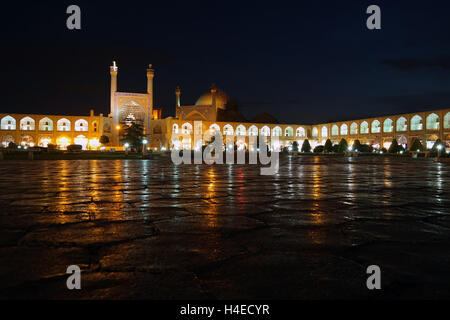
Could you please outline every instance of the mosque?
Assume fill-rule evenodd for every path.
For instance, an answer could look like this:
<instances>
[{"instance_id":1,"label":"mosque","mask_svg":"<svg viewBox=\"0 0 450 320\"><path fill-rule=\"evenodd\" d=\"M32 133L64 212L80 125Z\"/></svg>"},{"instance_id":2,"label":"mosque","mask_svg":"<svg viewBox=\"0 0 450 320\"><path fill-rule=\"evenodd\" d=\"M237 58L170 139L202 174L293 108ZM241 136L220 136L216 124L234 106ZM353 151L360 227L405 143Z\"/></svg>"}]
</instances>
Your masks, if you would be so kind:
<instances>
[{"instance_id":1,"label":"mosque","mask_svg":"<svg viewBox=\"0 0 450 320\"><path fill-rule=\"evenodd\" d=\"M85 150L112 149L121 150L120 133L124 122L135 121L142 123L148 143L147 148L154 150L184 149L188 150L200 148L207 142L204 137L219 132L224 137L233 136L236 146L241 149L246 149L249 144L249 136L263 136L274 151L291 146L296 140L301 147L304 140L308 138L312 147L324 144L328 138L336 145L344 137L350 146L356 138L362 143L369 144L376 148L389 147L393 139L397 139L398 143L406 147L411 144L413 140L418 139L430 149L438 138L445 143L448 150L450 149L450 109L445 109L415 113L395 115L314 125L300 124L280 124L268 117L249 122L235 109L226 93L212 85L209 91L200 96L194 105L181 105L181 90L178 86L175 91L175 117L162 118L162 110L154 107L153 100L154 95L153 84L155 72L151 64L147 69L147 93L118 92L117 80L119 68L114 61L110 69L111 80L110 105L110 113L107 117L102 114L96 115L92 109L89 116L74 116L0 113L1 125L0 135L2 146L6 147L12 142L20 146L39 146L46 147L51 144L62 150L73 144L81 145ZM270 137L277 137L272 145ZM99 143L105 140L109 143Z\"/></svg>"}]
</instances>

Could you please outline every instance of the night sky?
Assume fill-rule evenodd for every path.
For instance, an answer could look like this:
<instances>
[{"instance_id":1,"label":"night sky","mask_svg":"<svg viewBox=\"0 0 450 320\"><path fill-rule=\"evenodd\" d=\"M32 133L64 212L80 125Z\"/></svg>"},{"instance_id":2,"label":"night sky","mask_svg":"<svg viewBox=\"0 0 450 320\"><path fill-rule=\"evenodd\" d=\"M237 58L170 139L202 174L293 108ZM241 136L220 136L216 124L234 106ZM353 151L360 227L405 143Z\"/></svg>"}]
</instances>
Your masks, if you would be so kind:
<instances>
[{"instance_id":1,"label":"night sky","mask_svg":"<svg viewBox=\"0 0 450 320\"><path fill-rule=\"evenodd\" d=\"M174 115L174 88L180 84L182 91L182 104L190 105L214 83L238 101L244 115L249 118L266 111L285 123L310 124L444 108L450 107L450 1L299 1L295 3L244 1L175 2L171 1L123 1L119 2L75 1L55 3L21 2L7 6L2 2L1 34L2 48L1 84L2 94L0 112L50 114L85 115L93 107L97 113L109 114L109 67L114 59L119 65L118 91L146 92L146 68L151 62L155 69L155 106L162 107L164 117ZM82 12L82 31L71 31L66 28L66 8L72 4L80 5ZM380 5L382 12L382 30L371 31L366 28L366 8L372 4Z\"/></svg>"}]
</instances>

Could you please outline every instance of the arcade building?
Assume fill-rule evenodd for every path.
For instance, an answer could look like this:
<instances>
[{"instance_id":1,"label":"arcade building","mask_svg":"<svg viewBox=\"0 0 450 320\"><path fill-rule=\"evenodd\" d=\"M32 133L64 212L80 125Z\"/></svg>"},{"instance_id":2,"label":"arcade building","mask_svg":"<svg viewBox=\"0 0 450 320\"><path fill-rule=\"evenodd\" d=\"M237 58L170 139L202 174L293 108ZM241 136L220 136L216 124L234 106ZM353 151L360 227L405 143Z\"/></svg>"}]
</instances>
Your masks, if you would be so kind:
<instances>
[{"instance_id":1,"label":"arcade building","mask_svg":"<svg viewBox=\"0 0 450 320\"><path fill-rule=\"evenodd\" d=\"M246 149L249 144L249 136L263 136L274 151L291 146L296 140L300 147L307 138L313 148L317 145L324 145L328 138L336 145L344 137L350 146L357 139L362 143L371 145L375 148L389 147L394 138L406 148L417 138L425 146L430 149L439 138L450 151L450 109L445 109L407 114L393 115L371 118L313 125L289 123L289 124L248 122L238 117L229 117L235 110L230 109L230 99L227 94L213 85L207 92L201 95L194 105L181 105L181 90L178 86L175 91L175 117L162 118L162 110L154 107L154 97L153 84L155 72L150 64L147 70L147 93L118 92L117 80L119 68L114 61L110 69L111 80L110 103L110 112L107 117L102 114L96 115L93 110L86 116L47 115L0 113L1 128L0 132L1 146L6 147L12 142L20 146L37 146L46 147L51 144L64 151L71 144L81 145L84 150L114 149L119 150L123 149L120 139L121 124L128 121L138 121L143 124L148 143L147 147L153 150L183 149L188 150L200 148L206 143L204 136L212 135L218 132L223 136L232 136L238 148ZM271 137L276 137L275 142L271 145ZM106 136L108 143L101 144Z\"/></svg>"}]
</instances>

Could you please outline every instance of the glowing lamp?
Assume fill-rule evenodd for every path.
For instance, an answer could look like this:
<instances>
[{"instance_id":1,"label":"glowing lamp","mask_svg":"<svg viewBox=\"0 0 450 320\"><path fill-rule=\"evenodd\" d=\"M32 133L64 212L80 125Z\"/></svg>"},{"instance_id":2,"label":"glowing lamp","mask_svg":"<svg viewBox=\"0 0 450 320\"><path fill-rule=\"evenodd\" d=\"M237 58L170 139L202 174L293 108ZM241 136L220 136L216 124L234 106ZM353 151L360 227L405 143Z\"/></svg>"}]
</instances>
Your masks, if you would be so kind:
<instances>
[{"instance_id":1,"label":"glowing lamp","mask_svg":"<svg viewBox=\"0 0 450 320\"><path fill-rule=\"evenodd\" d=\"M129 148L129 144L127 143L125 143L124 146L127 150Z\"/></svg>"},{"instance_id":2,"label":"glowing lamp","mask_svg":"<svg viewBox=\"0 0 450 320\"><path fill-rule=\"evenodd\" d=\"M148 140L145 139L141 142L145 145L148 144Z\"/></svg>"}]
</instances>

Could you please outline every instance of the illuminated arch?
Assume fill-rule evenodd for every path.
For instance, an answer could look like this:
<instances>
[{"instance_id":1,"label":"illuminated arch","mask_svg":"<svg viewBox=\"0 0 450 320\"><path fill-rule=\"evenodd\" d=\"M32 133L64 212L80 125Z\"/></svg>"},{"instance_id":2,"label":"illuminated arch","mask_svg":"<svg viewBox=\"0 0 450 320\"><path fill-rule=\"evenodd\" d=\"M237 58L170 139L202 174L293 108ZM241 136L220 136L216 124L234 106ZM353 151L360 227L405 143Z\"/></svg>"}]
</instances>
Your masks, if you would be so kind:
<instances>
[{"instance_id":1,"label":"illuminated arch","mask_svg":"<svg viewBox=\"0 0 450 320\"><path fill-rule=\"evenodd\" d=\"M177 134L179 133L179 129L178 124L173 124L172 132L173 134Z\"/></svg>"},{"instance_id":2,"label":"illuminated arch","mask_svg":"<svg viewBox=\"0 0 450 320\"><path fill-rule=\"evenodd\" d=\"M393 120L389 118L385 120L383 124L383 132L388 133L392 133L393 131Z\"/></svg>"},{"instance_id":3,"label":"illuminated arch","mask_svg":"<svg viewBox=\"0 0 450 320\"><path fill-rule=\"evenodd\" d=\"M252 125L249 129L249 136L257 136L258 134L258 129L257 127L253 125L253 127Z\"/></svg>"},{"instance_id":4,"label":"illuminated arch","mask_svg":"<svg viewBox=\"0 0 450 320\"><path fill-rule=\"evenodd\" d=\"M445 129L449 129L450 127L450 112L448 112L444 117L444 127Z\"/></svg>"},{"instance_id":5,"label":"illuminated arch","mask_svg":"<svg viewBox=\"0 0 450 320\"><path fill-rule=\"evenodd\" d=\"M140 123L144 123L146 118L146 113L145 108L135 101L131 100L119 107L119 123L126 123L124 124L129 125L132 123L136 122Z\"/></svg>"},{"instance_id":6,"label":"illuminated arch","mask_svg":"<svg viewBox=\"0 0 450 320\"><path fill-rule=\"evenodd\" d=\"M440 128L440 119L438 115L434 113L433 113L429 115L428 114L426 121L426 129L429 130L439 130Z\"/></svg>"},{"instance_id":7,"label":"illuminated arch","mask_svg":"<svg viewBox=\"0 0 450 320\"><path fill-rule=\"evenodd\" d=\"M234 134L234 130L232 126L229 124L228 124L223 127L223 135L228 136L232 136Z\"/></svg>"},{"instance_id":8,"label":"illuminated arch","mask_svg":"<svg viewBox=\"0 0 450 320\"><path fill-rule=\"evenodd\" d=\"M8 135L3 137L1 143L2 141L2 146L5 148L9 146L10 143L15 143L15 142L14 138L10 135Z\"/></svg>"},{"instance_id":9,"label":"illuminated arch","mask_svg":"<svg viewBox=\"0 0 450 320\"><path fill-rule=\"evenodd\" d=\"M342 126L341 124L340 133L340 134L344 136L348 135L348 126L347 124L343 124Z\"/></svg>"},{"instance_id":10,"label":"illuminated arch","mask_svg":"<svg viewBox=\"0 0 450 320\"><path fill-rule=\"evenodd\" d=\"M182 126L182 134L189 134L189 135L193 134L193 126L189 123L184 123Z\"/></svg>"},{"instance_id":11,"label":"illuminated arch","mask_svg":"<svg viewBox=\"0 0 450 320\"><path fill-rule=\"evenodd\" d=\"M363 121L360 126L360 133L363 134L368 134L369 132L369 126L367 121Z\"/></svg>"},{"instance_id":12,"label":"illuminated arch","mask_svg":"<svg viewBox=\"0 0 450 320\"><path fill-rule=\"evenodd\" d=\"M419 131L423 130L423 125L422 121L423 121L422 117L418 115L416 115L411 118L411 122L410 127L411 125L411 131Z\"/></svg>"},{"instance_id":13,"label":"illuminated arch","mask_svg":"<svg viewBox=\"0 0 450 320\"><path fill-rule=\"evenodd\" d=\"M321 130L321 137L323 138L328 137L328 131L327 127L323 126Z\"/></svg>"},{"instance_id":14,"label":"illuminated arch","mask_svg":"<svg viewBox=\"0 0 450 320\"><path fill-rule=\"evenodd\" d=\"M244 125L239 125L236 129L236 135L239 136L245 136L246 134L246 129Z\"/></svg>"},{"instance_id":15,"label":"illuminated arch","mask_svg":"<svg viewBox=\"0 0 450 320\"><path fill-rule=\"evenodd\" d=\"M83 119L80 119L75 122L75 131L78 132L87 132L88 130L88 126L89 126L87 121Z\"/></svg>"},{"instance_id":16,"label":"illuminated arch","mask_svg":"<svg viewBox=\"0 0 450 320\"><path fill-rule=\"evenodd\" d=\"M74 140L74 144L79 145L81 145L83 150L87 150L88 140L85 136L82 135L78 135Z\"/></svg>"},{"instance_id":17,"label":"illuminated arch","mask_svg":"<svg viewBox=\"0 0 450 320\"><path fill-rule=\"evenodd\" d=\"M282 130L279 126L275 126L277 127L273 128L272 132L272 136L281 137L282 135Z\"/></svg>"},{"instance_id":18,"label":"illuminated arch","mask_svg":"<svg viewBox=\"0 0 450 320\"><path fill-rule=\"evenodd\" d=\"M354 121L351 125L350 130L350 134L353 135L357 135L358 133L358 124L355 122Z\"/></svg>"},{"instance_id":19,"label":"illuminated arch","mask_svg":"<svg viewBox=\"0 0 450 320\"><path fill-rule=\"evenodd\" d=\"M312 136L313 138L317 138L318 136L318 128L316 127L315 126L312 130Z\"/></svg>"},{"instance_id":20,"label":"illuminated arch","mask_svg":"<svg viewBox=\"0 0 450 320\"><path fill-rule=\"evenodd\" d=\"M23 146L28 146L32 147L36 144L34 144L34 141L33 137L32 137L28 135L24 136L22 136L21 139L21 143L19 143Z\"/></svg>"},{"instance_id":21,"label":"illuminated arch","mask_svg":"<svg viewBox=\"0 0 450 320\"><path fill-rule=\"evenodd\" d=\"M50 118L46 117L39 121L39 130L42 131L53 131L53 122Z\"/></svg>"},{"instance_id":22,"label":"illuminated arch","mask_svg":"<svg viewBox=\"0 0 450 320\"><path fill-rule=\"evenodd\" d=\"M39 146L42 147L47 148L50 143L51 145L52 141L51 137L47 137L47 136L45 137L41 137L39 141Z\"/></svg>"},{"instance_id":23,"label":"illuminated arch","mask_svg":"<svg viewBox=\"0 0 450 320\"><path fill-rule=\"evenodd\" d=\"M302 127L298 127L296 131L296 136L299 137L305 137L306 135L306 130Z\"/></svg>"},{"instance_id":24,"label":"illuminated arch","mask_svg":"<svg viewBox=\"0 0 450 320\"><path fill-rule=\"evenodd\" d=\"M213 135L217 132L220 133L220 131L221 131L219 126L216 124L212 124L209 129L211 134Z\"/></svg>"},{"instance_id":25,"label":"illuminated arch","mask_svg":"<svg viewBox=\"0 0 450 320\"><path fill-rule=\"evenodd\" d=\"M400 117L396 122L396 127L397 127L396 131L401 132L406 132L408 127L407 123L407 119L404 117Z\"/></svg>"},{"instance_id":26,"label":"illuminated arch","mask_svg":"<svg viewBox=\"0 0 450 320\"><path fill-rule=\"evenodd\" d=\"M56 141L58 148L63 150L67 149L67 148L71 143L71 139L65 136L61 136L63 137L59 137Z\"/></svg>"},{"instance_id":27,"label":"illuminated arch","mask_svg":"<svg viewBox=\"0 0 450 320\"><path fill-rule=\"evenodd\" d=\"M65 118L63 118L57 121L57 131L70 131L71 129L71 122L67 119Z\"/></svg>"},{"instance_id":28,"label":"illuminated arch","mask_svg":"<svg viewBox=\"0 0 450 320\"><path fill-rule=\"evenodd\" d=\"M25 131L34 131L35 129L35 120L30 117L24 117L24 118L20 120L20 130Z\"/></svg>"},{"instance_id":29,"label":"illuminated arch","mask_svg":"<svg viewBox=\"0 0 450 320\"><path fill-rule=\"evenodd\" d=\"M270 128L267 126L263 126L265 127L262 127L260 131L262 137L263 136L270 136Z\"/></svg>"},{"instance_id":30,"label":"illuminated arch","mask_svg":"<svg viewBox=\"0 0 450 320\"><path fill-rule=\"evenodd\" d=\"M16 120L11 116L6 116L1 119L1 130L16 130Z\"/></svg>"},{"instance_id":31,"label":"illuminated arch","mask_svg":"<svg viewBox=\"0 0 450 320\"><path fill-rule=\"evenodd\" d=\"M331 136L338 136L339 134L339 127L337 125L333 125L331 129Z\"/></svg>"},{"instance_id":32,"label":"illuminated arch","mask_svg":"<svg viewBox=\"0 0 450 320\"><path fill-rule=\"evenodd\" d=\"M285 137L293 137L294 135L294 131L292 127L287 127L285 130Z\"/></svg>"},{"instance_id":33,"label":"illuminated arch","mask_svg":"<svg viewBox=\"0 0 450 320\"><path fill-rule=\"evenodd\" d=\"M371 125L371 132L374 133L380 133L381 131L381 126L380 126L381 124L379 120L374 120Z\"/></svg>"}]
</instances>

